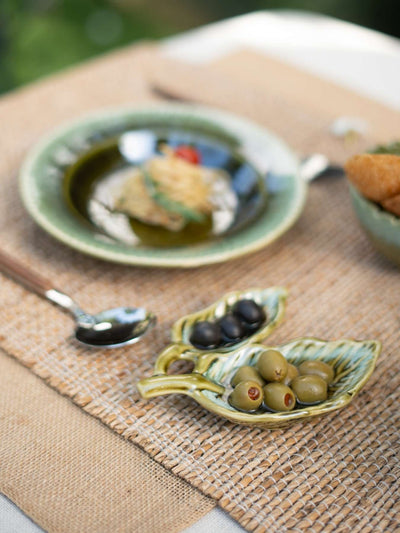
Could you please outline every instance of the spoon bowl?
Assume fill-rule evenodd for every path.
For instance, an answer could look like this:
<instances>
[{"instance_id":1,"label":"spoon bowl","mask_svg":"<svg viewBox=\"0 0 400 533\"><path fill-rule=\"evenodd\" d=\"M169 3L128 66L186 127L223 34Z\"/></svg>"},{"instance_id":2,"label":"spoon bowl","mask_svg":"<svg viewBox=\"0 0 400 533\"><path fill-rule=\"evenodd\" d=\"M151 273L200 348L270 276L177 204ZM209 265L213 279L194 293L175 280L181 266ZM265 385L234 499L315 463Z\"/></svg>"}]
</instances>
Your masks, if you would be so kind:
<instances>
[{"instance_id":1,"label":"spoon bowl","mask_svg":"<svg viewBox=\"0 0 400 533\"><path fill-rule=\"evenodd\" d=\"M103 311L93 316L94 322L91 324L78 322L75 332L76 339L81 343L92 346L106 348L117 347L136 343L156 321L155 315L142 308L120 307Z\"/></svg>"}]
</instances>

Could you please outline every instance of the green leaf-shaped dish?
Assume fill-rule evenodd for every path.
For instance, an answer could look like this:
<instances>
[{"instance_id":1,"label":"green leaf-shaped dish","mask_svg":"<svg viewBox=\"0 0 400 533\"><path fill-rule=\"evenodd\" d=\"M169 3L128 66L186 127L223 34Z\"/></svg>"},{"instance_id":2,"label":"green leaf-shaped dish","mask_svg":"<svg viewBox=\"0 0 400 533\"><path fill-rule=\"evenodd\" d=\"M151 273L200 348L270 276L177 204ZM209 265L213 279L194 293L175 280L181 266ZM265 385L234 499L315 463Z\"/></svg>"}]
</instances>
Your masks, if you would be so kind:
<instances>
[{"instance_id":1,"label":"green leaf-shaped dish","mask_svg":"<svg viewBox=\"0 0 400 533\"><path fill-rule=\"evenodd\" d=\"M230 352L246 344L260 342L269 336L272 332L283 320L287 295L287 290L282 287L271 287L266 289L253 288L245 291L236 291L227 294L212 305L195 313L186 316L178 320L173 326L171 336L173 342L190 344L190 336L195 324L200 321L215 321L225 315L238 300L246 299L250 299L254 301L263 308L267 318L264 324L250 336L231 346L219 347L217 352L221 353Z\"/></svg>"},{"instance_id":2,"label":"green leaf-shaped dish","mask_svg":"<svg viewBox=\"0 0 400 533\"><path fill-rule=\"evenodd\" d=\"M296 408L291 412L273 413L260 410L254 413L247 413L239 411L230 406L227 399L231 390L230 383L231 378L237 368L244 365L255 365L260 354L269 347L258 344L251 344L240 348L228 354L214 353L195 354L188 345L170 345L157 359L154 375L138 383L138 389L143 398L149 398L166 394L180 393L188 395L209 411L235 423L270 428L279 427L315 416L320 416L345 407L364 386L374 369L381 347L380 343L374 340L358 341L347 339L328 342L314 338L300 338L275 347L282 352L289 362L297 365L306 360L321 360L333 365L335 372L335 381L329 388L328 400L315 405ZM194 363L194 370L189 374L167 375L168 368L171 363L179 359L189 360Z\"/></svg>"}]
</instances>

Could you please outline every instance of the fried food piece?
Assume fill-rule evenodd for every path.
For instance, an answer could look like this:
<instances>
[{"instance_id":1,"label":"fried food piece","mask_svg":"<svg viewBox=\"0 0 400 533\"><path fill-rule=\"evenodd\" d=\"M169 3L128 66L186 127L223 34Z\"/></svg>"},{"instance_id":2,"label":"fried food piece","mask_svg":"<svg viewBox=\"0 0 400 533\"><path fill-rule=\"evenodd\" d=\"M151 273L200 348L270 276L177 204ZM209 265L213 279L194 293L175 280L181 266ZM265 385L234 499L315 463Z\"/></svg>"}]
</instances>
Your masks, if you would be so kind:
<instances>
[{"instance_id":1,"label":"fried food piece","mask_svg":"<svg viewBox=\"0 0 400 533\"><path fill-rule=\"evenodd\" d=\"M216 171L198 165L194 165L178 157L173 156L171 157L155 157L147 163L147 168L150 173L152 178L158 184L158 190L171 200L201 213L212 213L212 205L210 201L211 187Z\"/></svg>"},{"instance_id":2,"label":"fried food piece","mask_svg":"<svg viewBox=\"0 0 400 533\"><path fill-rule=\"evenodd\" d=\"M381 202L382 207L386 210L394 214L399 217L400 217L400 195L397 195L393 197L388 199Z\"/></svg>"},{"instance_id":3,"label":"fried food piece","mask_svg":"<svg viewBox=\"0 0 400 533\"><path fill-rule=\"evenodd\" d=\"M349 180L359 191L363 196L376 202L383 202L387 203L389 199L393 199L400 194L400 156L389 154L362 154L354 156L348 160L345 166L345 170ZM399 201L393 202L396 206ZM392 205L390 201L388 205Z\"/></svg>"},{"instance_id":4,"label":"fried food piece","mask_svg":"<svg viewBox=\"0 0 400 533\"><path fill-rule=\"evenodd\" d=\"M160 149L162 155L158 155L151 158L139 168L133 168L131 174L117 191L113 208L145 223L163 227L171 231L181 231L185 225L192 222L201 223L207 222L207 219L220 204L216 199L217 195L224 191L222 184L228 186L230 191L230 176L223 170L211 168L190 162L177 155L169 146L163 145Z\"/></svg>"},{"instance_id":5,"label":"fried food piece","mask_svg":"<svg viewBox=\"0 0 400 533\"><path fill-rule=\"evenodd\" d=\"M148 194L146 187L143 182L142 177L142 172L138 169L134 169L130 177L126 180L115 201L114 209L123 212L148 224L162 226L172 231L178 231L183 228L185 221L179 214L169 212L156 203Z\"/></svg>"}]
</instances>

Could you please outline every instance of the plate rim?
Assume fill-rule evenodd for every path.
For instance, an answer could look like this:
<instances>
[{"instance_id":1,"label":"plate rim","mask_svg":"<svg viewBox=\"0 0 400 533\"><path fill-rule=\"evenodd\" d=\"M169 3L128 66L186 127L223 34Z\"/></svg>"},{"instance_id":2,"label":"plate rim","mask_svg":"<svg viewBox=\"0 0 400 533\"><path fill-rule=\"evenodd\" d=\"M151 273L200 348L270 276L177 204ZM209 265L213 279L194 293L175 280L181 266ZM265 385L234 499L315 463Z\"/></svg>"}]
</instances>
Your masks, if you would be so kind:
<instances>
[{"instance_id":1,"label":"plate rim","mask_svg":"<svg viewBox=\"0 0 400 533\"><path fill-rule=\"evenodd\" d=\"M151 104L121 106L101 109L87 114L79 118L65 122L44 135L29 151L21 167L19 174L19 185L20 195L25 208L34 221L45 231L59 242L92 257L125 265L154 267L181 268L195 268L201 266L220 263L259 251L276 240L294 224L302 212L306 201L307 185L301 178L298 171L299 160L284 141L264 127L232 113L201 105L176 103L149 103ZM245 245L211 254L204 251L191 257L168 257L168 248L164 257L137 256L134 248L127 248L127 252L109 250L100 246L98 241L90 245L73 235L64 228L56 225L41 212L35 199L37 195L37 188L34 184L33 168L41 154L57 139L63 137L69 133L97 121L115 119L121 119L129 115L146 113L170 113L204 119L234 134L233 125L243 126L265 134L290 156L296 168L292 175L296 188L295 200L290 211L282 222L263 237L258 238Z\"/></svg>"}]
</instances>

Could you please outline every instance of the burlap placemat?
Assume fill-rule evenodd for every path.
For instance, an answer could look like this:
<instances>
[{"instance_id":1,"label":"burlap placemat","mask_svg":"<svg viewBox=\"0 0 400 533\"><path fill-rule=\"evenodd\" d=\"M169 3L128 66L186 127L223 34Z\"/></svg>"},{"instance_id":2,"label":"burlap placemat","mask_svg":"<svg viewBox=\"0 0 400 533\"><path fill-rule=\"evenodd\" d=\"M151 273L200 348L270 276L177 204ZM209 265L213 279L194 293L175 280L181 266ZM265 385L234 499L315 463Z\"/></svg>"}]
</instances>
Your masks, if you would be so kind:
<instances>
[{"instance_id":1,"label":"burlap placemat","mask_svg":"<svg viewBox=\"0 0 400 533\"><path fill-rule=\"evenodd\" d=\"M259 253L228 263L188 271L135 268L103 263L81 255L55 242L34 225L20 206L15 180L24 152L42 132L60 121L95 107L143 100L149 98L127 51L16 95L12 95L0 103L0 115L11 117L9 130L0 132L4 155L0 171L3 194L0 199L1 236L3 248L55 280L56 285L79 297L80 304L90 311L127 303L127 297L154 310L160 319L157 329L137 345L113 352L92 353L70 343L71 319L4 277L0 315L1 346L64 394L126 438L140 445L156 460L212 497L247 529L257 531L307 530L320 531L361 531L394 530L399 527L398 453L399 449L399 361L396 350L399 339L397 305L394 289L399 271L377 255L356 224L343 179L313 183L305 212L294 228L273 245ZM269 431L236 426L212 415L184 397L172 396L145 402L139 398L135 385L139 378L149 375L157 353L168 343L169 328L178 317L209 304L230 289L285 284L290 290L287 319L271 340L278 343L304 334L333 339L343 337L381 338L385 347L375 372L364 391L344 411L283 430ZM249 53L225 60L219 66L225 77L218 77L218 90L225 94L224 106L251 117L283 134L283 126L292 145L301 152L326 146L326 152L340 160L363 145L344 146L327 133L328 115L310 105L330 85L293 70L308 92L302 106L299 93L294 104L272 86L285 85L290 68L265 59L260 70L261 57ZM399 125L399 115L364 100L365 117L373 123L382 116L381 132L372 131L367 142L384 140L386 118ZM328 112L338 116L354 97L347 92L331 86ZM202 93L215 89L211 82ZM242 82L245 71L249 87ZM193 92L199 80L192 79Z\"/></svg>"},{"instance_id":2,"label":"burlap placemat","mask_svg":"<svg viewBox=\"0 0 400 533\"><path fill-rule=\"evenodd\" d=\"M180 532L210 511L216 505L213 501L151 459L144 451L120 437L47 386L43 381L1 351L0 362L1 385L0 390L0 490L16 503L46 531L53 533L168 532ZM0 532L5 533L10 531L0 518Z\"/></svg>"},{"instance_id":3,"label":"burlap placemat","mask_svg":"<svg viewBox=\"0 0 400 533\"><path fill-rule=\"evenodd\" d=\"M114 531L119 533L144 532L179 532L199 519L216 506L215 502L156 462L137 446L115 434L53 390L0 349L0 489L46 531L53 533L96 533ZM11 183L2 181L0 185L3 196L8 186L14 189L17 169L27 147L48 127L96 105L89 102L94 87L87 87L89 94L80 96L77 87L84 87L93 69L97 72L96 79L103 86L104 98L98 105L118 103L123 96L121 91L117 94L114 88L120 84L126 88L125 101L130 101L132 93L143 99L148 95L141 73L134 73L128 82L125 72L129 69L139 70L139 59L147 47L143 45L95 62L40 83L4 98L0 103L0 117L8 127L2 130L0 145L3 151L1 178L10 172ZM11 306L10 314L15 317L13 307L25 291L16 285L11 291L5 290L5 279L1 278L0 308ZM35 313L35 307L30 305L29 320ZM1 226L4 232L8 226L3 219ZM24 341L29 345L33 340L27 337ZM35 114L36 105L42 110ZM1 238L3 247L7 239Z\"/></svg>"}]
</instances>

